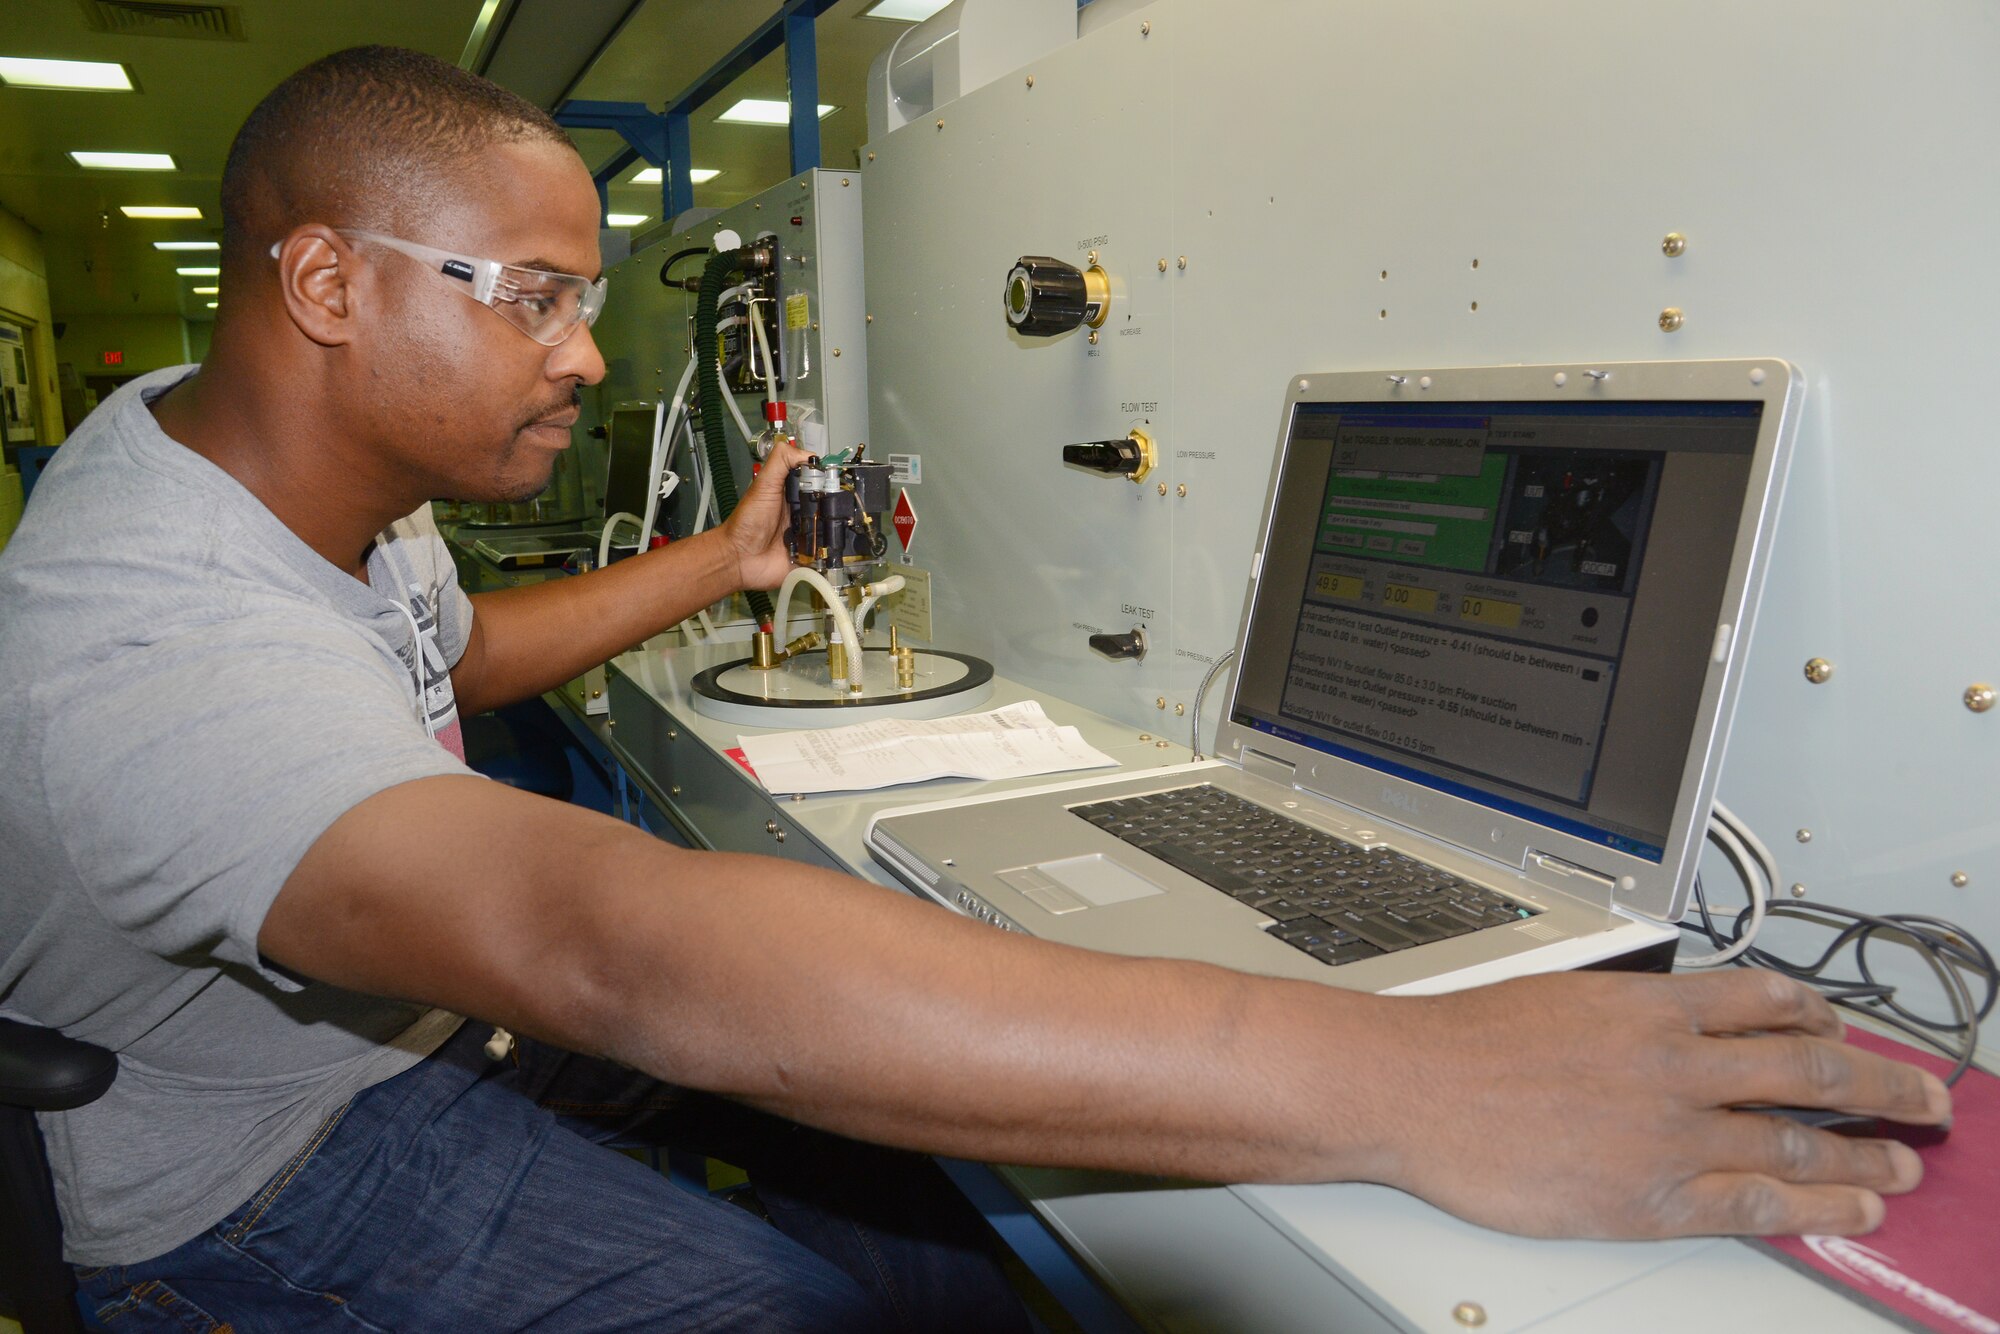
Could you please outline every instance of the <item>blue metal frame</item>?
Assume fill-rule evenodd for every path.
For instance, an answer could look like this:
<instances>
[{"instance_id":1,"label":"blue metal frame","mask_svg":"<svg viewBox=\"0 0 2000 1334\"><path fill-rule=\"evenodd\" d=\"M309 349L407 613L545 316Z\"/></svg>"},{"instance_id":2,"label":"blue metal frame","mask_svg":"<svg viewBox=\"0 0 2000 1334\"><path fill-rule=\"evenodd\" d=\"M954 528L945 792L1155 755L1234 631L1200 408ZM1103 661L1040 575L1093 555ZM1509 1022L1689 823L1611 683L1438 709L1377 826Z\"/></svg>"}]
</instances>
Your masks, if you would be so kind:
<instances>
[{"instance_id":1,"label":"blue metal frame","mask_svg":"<svg viewBox=\"0 0 2000 1334\"><path fill-rule=\"evenodd\" d=\"M555 109L554 120L568 128L614 129L628 145L593 173L603 212L607 214L609 182L638 159L662 168L662 220L669 220L693 206L691 171L691 114L782 45L786 52L791 173L796 174L820 165L816 20L838 0L784 0L776 13L655 114L642 103L568 99Z\"/></svg>"},{"instance_id":2,"label":"blue metal frame","mask_svg":"<svg viewBox=\"0 0 2000 1334\"><path fill-rule=\"evenodd\" d=\"M1020 1198L985 1164L937 1156L937 1164L1071 1316L1085 1330L1093 1334L1138 1334L1138 1325L1055 1238Z\"/></svg>"}]
</instances>

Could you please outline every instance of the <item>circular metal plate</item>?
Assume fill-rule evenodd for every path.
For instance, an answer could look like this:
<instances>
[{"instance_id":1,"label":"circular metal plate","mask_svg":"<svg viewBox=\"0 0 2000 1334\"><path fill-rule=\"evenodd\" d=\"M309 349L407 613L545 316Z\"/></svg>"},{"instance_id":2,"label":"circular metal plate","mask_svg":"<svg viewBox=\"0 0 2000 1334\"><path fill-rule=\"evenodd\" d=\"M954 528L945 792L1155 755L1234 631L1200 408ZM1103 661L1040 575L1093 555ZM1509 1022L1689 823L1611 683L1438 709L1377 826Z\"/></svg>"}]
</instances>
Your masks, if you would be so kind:
<instances>
[{"instance_id":1,"label":"circular metal plate","mask_svg":"<svg viewBox=\"0 0 2000 1334\"><path fill-rule=\"evenodd\" d=\"M978 705L990 695L993 668L980 658L932 649L915 650L916 686L909 690L898 689L893 662L887 648L868 648L863 657L863 693L854 695L830 679L824 653L809 654L760 671L746 657L702 671L691 683L696 711L713 718L756 726L784 728L836 726L877 717L930 718L952 714Z\"/></svg>"}]
</instances>

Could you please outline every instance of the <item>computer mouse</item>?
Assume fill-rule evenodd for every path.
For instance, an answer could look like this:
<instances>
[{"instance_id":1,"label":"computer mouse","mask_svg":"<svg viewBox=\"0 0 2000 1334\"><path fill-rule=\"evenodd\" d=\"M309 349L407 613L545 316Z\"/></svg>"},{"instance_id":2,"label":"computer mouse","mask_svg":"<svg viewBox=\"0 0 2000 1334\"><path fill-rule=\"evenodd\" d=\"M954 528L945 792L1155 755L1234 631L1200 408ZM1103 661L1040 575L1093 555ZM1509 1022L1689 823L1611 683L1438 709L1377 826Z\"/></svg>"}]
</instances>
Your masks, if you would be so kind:
<instances>
[{"instance_id":1,"label":"computer mouse","mask_svg":"<svg viewBox=\"0 0 2000 1334\"><path fill-rule=\"evenodd\" d=\"M1894 1139L1914 1147L1942 1142L1949 1135L1950 1122L1937 1125L1918 1125L1893 1121L1877 1116L1829 1109L1789 1106L1759 1106L1742 1109L1768 1115L1779 1116L1802 1125L1850 1137Z\"/></svg>"}]
</instances>

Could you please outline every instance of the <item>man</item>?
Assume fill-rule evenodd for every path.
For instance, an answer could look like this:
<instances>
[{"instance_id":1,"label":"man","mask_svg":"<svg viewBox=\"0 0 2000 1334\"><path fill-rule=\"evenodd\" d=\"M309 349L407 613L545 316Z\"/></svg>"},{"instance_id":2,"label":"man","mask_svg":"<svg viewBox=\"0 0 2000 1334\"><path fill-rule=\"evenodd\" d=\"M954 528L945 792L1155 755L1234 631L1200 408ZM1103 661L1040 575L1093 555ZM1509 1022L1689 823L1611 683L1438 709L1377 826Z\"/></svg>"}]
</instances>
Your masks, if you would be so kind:
<instances>
[{"instance_id":1,"label":"man","mask_svg":"<svg viewBox=\"0 0 2000 1334\"><path fill-rule=\"evenodd\" d=\"M1460 996L1394 1000L1171 961L1113 958L1001 934L862 883L786 862L675 849L611 820L481 780L449 752L457 715L536 695L740 586L772 587L784 572L780 451L721 529L584 578L465 601L425 514L429 499L518 500L545 487L584 386L604 373L587 325L600 298L595 189L561 131L530 105L424 56L363 48L308 66L258 106L234 144L224 182L223 306L207 364L148 378L107 403L63 450L0 567L0 838L0 1007L120 1051L120 1079L99 1104L45 1121L71 1248L93 1298L125 1320L199 1318L251 1327L833 1328L1014 1318L982 1294L974 1243L928 1199L917 1227L855 1217L857 1192L817 1189L856 1159L790 1122L929 1153L1253 1181L1376 1180L1411 1190L1471 1220L1530 1234L1637 1237L1723 1232L1866 1232L1920 1171L1903 1145L1840 1138L1733 1106L1808 1103L1936 1123L1950 1104L1935 1078L1841 1047L1833 1014L1803 987L1752 972L1678 980L1596 974L1530 979ZM637 1125L655 1110L703 1140L736 1136L715 1100L640 1083L627 1069L748 1104L765 1140L815 1145L776 1171L779 1232L675 1191L577 1133L593 1110ZM528 1038L520 1070L476 1055L493 1023ZM931 1227L947 1257L883 1258L884 1235L920 1246ZM1517 1152L1561 1126L1563 1154Z\"/></svg>"}]
</instances>

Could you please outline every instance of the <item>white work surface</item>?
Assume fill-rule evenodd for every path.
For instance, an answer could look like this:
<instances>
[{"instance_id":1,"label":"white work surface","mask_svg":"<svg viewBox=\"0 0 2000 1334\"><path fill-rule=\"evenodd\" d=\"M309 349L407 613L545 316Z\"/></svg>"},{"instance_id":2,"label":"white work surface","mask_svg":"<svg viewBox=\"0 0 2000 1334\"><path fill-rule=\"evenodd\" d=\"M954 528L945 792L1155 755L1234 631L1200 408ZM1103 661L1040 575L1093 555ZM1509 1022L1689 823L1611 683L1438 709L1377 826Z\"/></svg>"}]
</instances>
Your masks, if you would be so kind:
<instances>
[{"instance_id":1,"label":"white work surface","mask_svg":"<svg viewBox=\"0 0 2000 1334\"><path fill-rule=\"evenodd\" d=\"M1663 1243L1534 1242L1469 1225L1400 1192L1379 1186L1209 1187L1059 1170L1008 1168L1000 1172L1143 1327L1164 1330L1210 1331L1385 1330L1464 1331L1453 1310L1466 1301L1484 1308L1485 1330L1602 1331L1756 1330L1875 1331L1897 1327L1736 1241L1712 1239ZM706 667L742 656L741 645L712 649L640 649L613 662L610 726L597 730L648 793L698 845L797 857L899 888L867 855L862 841L869 816L887 807L1048 782L1047 776L982 783L951 780L860 794L774 798L721 754L751 729L702 717L690 705L689 682ZM987 708L1036 697L1055 723L1078 726L1085 739L1133 772L1188 760L1187 748L997 677ZM1557 1126L1518 1152L1551 1155L1574 1151ZM1189 720L1162 715L1182 738Z\"/></svg>"}]
</instances>

